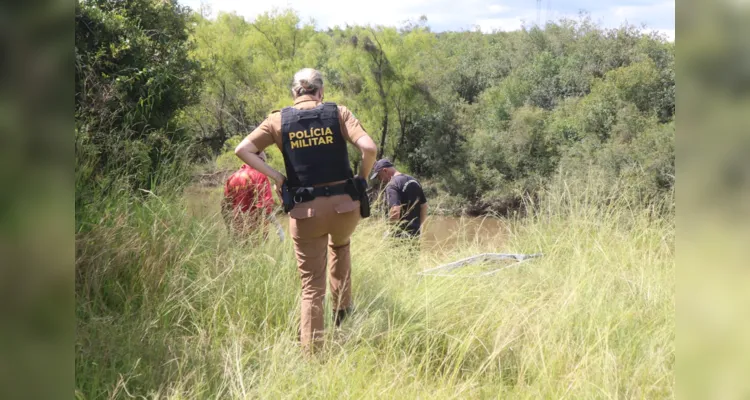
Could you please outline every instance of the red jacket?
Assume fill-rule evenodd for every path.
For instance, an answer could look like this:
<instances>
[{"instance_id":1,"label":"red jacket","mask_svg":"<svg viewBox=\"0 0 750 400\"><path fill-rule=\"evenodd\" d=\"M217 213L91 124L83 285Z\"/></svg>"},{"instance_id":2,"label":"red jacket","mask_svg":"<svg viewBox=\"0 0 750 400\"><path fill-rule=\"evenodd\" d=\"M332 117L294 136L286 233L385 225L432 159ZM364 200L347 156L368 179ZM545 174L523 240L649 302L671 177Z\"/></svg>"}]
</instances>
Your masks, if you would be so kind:
<instances>
[{"instance_id":1,"label":"red jacket","mask_svg":"<svg viewBox=\"0 0 750 400\"><path fill-rule=\"evenodd\" d=\"M231 203L233 211L249 212L254 212L262 210L267 214L272 214L274 203L269 178L246 164L229 177L225 185L224 195Z\"/></svg>"}]
</instances>

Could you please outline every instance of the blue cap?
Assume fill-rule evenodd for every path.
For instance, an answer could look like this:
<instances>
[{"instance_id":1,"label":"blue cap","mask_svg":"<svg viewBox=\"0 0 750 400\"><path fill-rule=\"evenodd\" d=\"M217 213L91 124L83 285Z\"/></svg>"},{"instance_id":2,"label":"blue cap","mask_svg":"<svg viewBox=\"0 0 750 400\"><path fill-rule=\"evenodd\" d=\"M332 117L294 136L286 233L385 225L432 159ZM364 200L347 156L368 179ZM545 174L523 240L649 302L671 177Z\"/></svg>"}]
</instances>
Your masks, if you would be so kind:
<instances>
[{"instance_id":1,"label":"blue cap","mask_svg":"<svg viewBox=\"0 0 750 400\"><path fill-rule=\"evenodd\" d=\"M379 160L374 164L373 170L369 178L370 180L374 179L381 170L385 168L393 167L393 165L388 159L384 158Z\"/></svg>"}]
</instances>

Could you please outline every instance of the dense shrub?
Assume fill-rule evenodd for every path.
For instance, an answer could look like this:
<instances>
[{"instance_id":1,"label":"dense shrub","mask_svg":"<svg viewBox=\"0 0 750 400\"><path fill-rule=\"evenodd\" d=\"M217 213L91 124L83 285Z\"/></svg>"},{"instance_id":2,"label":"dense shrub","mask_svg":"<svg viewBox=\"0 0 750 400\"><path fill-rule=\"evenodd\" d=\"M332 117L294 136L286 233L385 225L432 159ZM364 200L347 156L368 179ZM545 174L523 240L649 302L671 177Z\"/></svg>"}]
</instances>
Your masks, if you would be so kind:
<instances>
[{"instance_id":1,"label":"dense shrub","mask_svg":"<svg viewBox=\"0 0 750 400\"><path fill-rule=\"evenodd\" d=\"M188 56L190 45L188 27L190 10L174 1L136 0L117 1L87 0L76 3L75 55L76 61L75 90L76 154L80 164L87 164L86 176L78 176L81 189L98 185L97 181L105 181L115 178L125 180L128 187L151 189L162 176L161 168L181 158L189 139L172 119L180 109L196 101L200 88L200 65Z\"/></svg>"}]
</instances>

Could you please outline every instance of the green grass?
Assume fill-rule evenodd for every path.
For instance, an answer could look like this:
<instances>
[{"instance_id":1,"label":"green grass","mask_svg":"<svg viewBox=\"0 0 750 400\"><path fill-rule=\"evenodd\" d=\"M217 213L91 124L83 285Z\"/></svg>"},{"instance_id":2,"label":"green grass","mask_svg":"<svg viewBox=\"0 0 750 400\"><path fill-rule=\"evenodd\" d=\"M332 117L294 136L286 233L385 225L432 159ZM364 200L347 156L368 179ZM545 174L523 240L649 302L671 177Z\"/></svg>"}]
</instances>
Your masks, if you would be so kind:
<instances>
[{"instance_id":1,"label":"green grass","mask_svg":"<svg viewBox=\"0 0 750 400\"><path fill-rule=\"evenodd\" d=\"M371 218L360 225L353 238L353 293L357 312L338 330L328 329L325 349L312 358L304 357L296 342L300 285L290 242L250 240L232 244L216 215L191 213L185 199L149 198L114 200L95 225L77 236L77 294L76 393L79 398L127 398L131 396L179 398L674 398L674 219L616 201L600 204L590 201L591 190L573 192L560 185L543 196L528 218L506 222L509 232L497 232L497 241L480 240L464 231L439 251L430 248L414 260L382 238L384 222ZM418 271L467 256L487 252L544 252L544 256L507 269L491 277L418 277Z\"/></svg>"}]
</instances>

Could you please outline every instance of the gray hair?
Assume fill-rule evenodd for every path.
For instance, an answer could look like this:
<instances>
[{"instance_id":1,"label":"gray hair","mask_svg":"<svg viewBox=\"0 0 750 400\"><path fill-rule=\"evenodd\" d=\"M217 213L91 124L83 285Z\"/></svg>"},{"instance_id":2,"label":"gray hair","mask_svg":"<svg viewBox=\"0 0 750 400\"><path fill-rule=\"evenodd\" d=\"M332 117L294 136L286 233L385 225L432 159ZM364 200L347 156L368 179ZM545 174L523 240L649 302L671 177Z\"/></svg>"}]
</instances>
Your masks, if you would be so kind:
<instances>
[{"instance_id":1,"label":"gray hair","mask_svg":"<svg viewBox=\"0 0 750 400\"><path fill-rule=\"evenodd\" d=\"M308 94L316 94L323 86L323 78L320 72L311 68L303 68L294 75L294 80L292 86L292 95L296 97Z\"/></svg>"}]
</instances>

